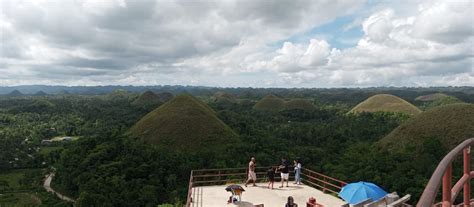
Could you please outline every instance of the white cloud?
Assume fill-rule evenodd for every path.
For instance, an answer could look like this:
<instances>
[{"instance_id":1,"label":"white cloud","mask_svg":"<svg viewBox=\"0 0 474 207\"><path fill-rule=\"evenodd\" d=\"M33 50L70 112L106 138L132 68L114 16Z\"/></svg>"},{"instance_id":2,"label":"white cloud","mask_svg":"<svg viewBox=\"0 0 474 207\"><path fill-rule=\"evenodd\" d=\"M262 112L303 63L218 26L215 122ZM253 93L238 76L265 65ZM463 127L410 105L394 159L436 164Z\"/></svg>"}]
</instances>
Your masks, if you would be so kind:
<instances>
[{"instance_id":1,"label":"white cloud","mask_svg":"<svg viewBox=\"0 0 474 207\"><path fill-rule=\"evenodd\" d=\"M301 0L268 1L264 0L222 1L115 0L111 1L40 0L36 1L2 0L0 4L0 27L2 38L0 53L0 85L45 83L66 84L188 84L226 86L301 86L310 87L391 85L456 84L473 85L473 27L473 1L465 0L413 3L407 1L399 3L399 7L387 4L366 16L356 16L352 22L340 29L346 32L348 28L360 27L364 33L355 47L343 49L333 48L322 34L306 42L291 42L286 39L343 16L350 15L362 6L367 7L361 0L347 1L321 1ZM282 45L274 45L283 40L287 40ZM375 8L364 8L371 11Z\"/></svg>"},{"instance_id":2,"label":"white cloud","mask_svg":"<svg viewBox=\"0 0 474 207\"><path fill-rule=\"evenodd\" d=\"M385 85L398 86L408 85L412 86L436 84L441 85L474 85L474 82L470 82L474 76L474 68L473 64L474 52L473 16L470 12L473 4L468 2L447 1L428 4L424 3L418 13L408 16L398 17L396 12L392 9L384 9L374 13L364 20L361 24L364 34L355 47L339 50L332 48L323 40L312 40L307 45L295 44L287 41L273 58L271 66L273 70L280 71L288 82L293 78L297 82L306 81L321 84L315 86L381 86ZM300 71L312 72L312 75L305 79L301 77ZM315 53L308 53L314 48L318 48ZM305 61L309 59L317 61ZM303 53L305 47L307 52Z\"/></svg>"}]
</instances>

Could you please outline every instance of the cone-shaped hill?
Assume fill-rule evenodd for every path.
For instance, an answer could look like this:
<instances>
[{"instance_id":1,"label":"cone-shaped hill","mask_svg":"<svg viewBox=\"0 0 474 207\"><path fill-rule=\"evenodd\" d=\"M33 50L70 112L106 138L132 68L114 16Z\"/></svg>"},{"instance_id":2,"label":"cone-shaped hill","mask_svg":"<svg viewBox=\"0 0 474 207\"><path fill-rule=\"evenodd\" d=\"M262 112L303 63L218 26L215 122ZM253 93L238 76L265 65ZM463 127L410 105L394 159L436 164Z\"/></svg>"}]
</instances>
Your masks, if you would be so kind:
<instances>
[{"instance_id":1,"label":"cone-shaped hill","mask_svg":"<svg viewBox=\"0 0 474 207\"><path fill-rule=\"evenodd\" d=\"M427 95L419 96L414 100L418 101L422 101L424 102L429 101L433 101L447 97L448 97L448 95L441 93L436 93Z\"/></svg>"},{"instance_id":2,"label":"cone-shaped hill","mask_svg":"<svg viewBox=\"0 0 474 207\"><path fill-rule=\"evenodd\" d=\"M157 95L150 91L145 91L147 92L142 93L139 97L132 102L132 105L141 106L145 106L154 105L162 103L160 99Z\"/></svg>"},{"instance_id":3,"label":"cone-shaped hill","mask_svg":"<svg viewBox=\"0 0 474 207\"><path fill-rule=\"evenodd\" d=\"M48 94L43 91L42 92L41 90L37 92L33 95L38 96L47 96Z\"/></svg>"},{"instance_id":4,"label":"cone-shaped hill","mask_svg":"<svg viewBox=\"0 0 474 207\"><path fill-rule=\"evenodd\" d=\"M158 100L163 103L164 103L170 100L174 97L173 94L172 94L168 92L162 92L155 95L160 99Z\"/></svg>"},{"instance_id":5,"label":"cone-shaped hill","mask_svg":"<svg viewBox=\"0 0 474 207\"><path fill-rule=\"evenodd\" d=\"M285 105L284 109L287 110L312 110L315 108L313 104L310 101L302 99L294 99L286 102Z\"/></svg>"},{"instance_id":6,"label":"cone-shaped hill","mask_svg":"<svg viewBox=\"0 0 474 207\"><path fill-rule=\"evenodd\" d=\"M430 110L424 112L417 116L413 117L399 126L388 135L379 141L377 144L385 149L394 150L402 149L409 144L414 146L418 146L423 143L426 138L439 138L448 150L454 147L465 139L474 137L474 105L472 104L459 103L436 107Z\"/></svg>"},{"instance_id":7,"label":"cone-shaped hill","mask_svg":"<svg viewBox=\"0 0 474 207\"><path fill-rule=\"evenodd\" d=\"M448 95L441 93L433 93L435 94L431 94L422 96L415 98L415 101L423 102L423 105L421 106L424 110L428 110L435 107L457 103L463 103L463 101L459 100L457 97Z\"/></svg>"},{"instance_id":8,"label":"cone-shaped hill","mask_svg":"<svg viewBox=\"0 0 474 207\"><path fill-rule=\"evenodd\" d=\"M214 94L212 98L212 101L218 103L236 103L237 101L235 96L231 94L225 92L219 91Z\"/></svg>"},{"instance_id":9,"label":"cone-shaped hill","mask_svg":"<svg viewBox=\"0 0 474 207\"><path fill-rule=\"evenodd\" d=\"M256 110L265 111L278 111L282 110L285 106L285 101L282 99L274 95L267 95L255 104L253 108Z\"/></svg>"},{"instance_id":10,"label":"cone-shaped hill","mask_svg":"<svg viewBox=\"0 0 474 207\"><path fill-rule=\"evenodd\" d=\"M388 94L379 94L371 97L360 103L351 110L350 113L369 112L390 112L403 113L411 115L416 115L422 112L420 109L408 102L396 96Z\"/></svg>"},{"instance_id":11,"label":"cone-shaped hill","mask_svg":"<svg viewBox=\"0 0 474 207\"><path fill-rule=\"evenodd\" d=\"M186 151L191 152L209 148L216 149L222 149L238 140L237 135L224 123L218 118L213 110L204 103L190 95L179 95L146 115L133 126L130 130L131 134L142 139L148 143L167 146L180 151Z\"/></svg>"},{"instance_id":12,"label":"cone-shaped hill","mask_svg":"<svg viewBox=\"0 0 474 207\"><path fill-rule=\"evenodd\" d=\"M8 95L7 93L6 96L15 97L19 96L23 96L24 94L17 90L15 90L11 91Z\"/></svg>"}]
</instances>

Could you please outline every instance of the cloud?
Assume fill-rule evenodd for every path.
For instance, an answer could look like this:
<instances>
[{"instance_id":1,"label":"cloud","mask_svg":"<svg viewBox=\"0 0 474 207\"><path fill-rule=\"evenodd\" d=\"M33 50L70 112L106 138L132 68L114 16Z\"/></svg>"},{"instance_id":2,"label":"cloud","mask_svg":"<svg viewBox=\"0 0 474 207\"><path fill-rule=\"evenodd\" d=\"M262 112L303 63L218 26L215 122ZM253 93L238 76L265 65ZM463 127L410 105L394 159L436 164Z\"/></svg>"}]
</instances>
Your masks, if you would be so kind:
<instances>
[{"instance_id":1,"label":"cloud","mask_svg":"<svg viewBox=\"0 0 474 207\"><path fill-rule=\"evenodd\" d=\"M435 84L446 85L450 84L459 85L465 84L474 86L474 82L467 82L473 79L474 75L473 58L474 60L473 43L474 38L473 27L466 26L472 23L472 15L470 11L472 3L451 1L428 4L424 4L417 14L399 18L393 9L383 9L370 15L361 24L364 34L355 47L341 50L329 47L324 40L312 40L306 45L296 45L286 41L282 48L278 49L270 65L275 70L280 71L287 80L293 78L299 83L306 80L301 78L301 70L313 75L307 75L306 82L316 82L323 86L413 86ZM317 53L307 53L314 48L318 48ZM446 17L446 21L438 17L437 14ZM449 81L454 80L465 80L460 82ZM316 62L305 61L307 58ZM465 25L460 28L456 25ZM306 48L306 52L301 52ZM315 62L320 64L310 64Z\"/></svg>"},{"instance_id":2,"label":"cloud","mask_svg":"<svg viewBox=\"0 0 474 207\"><path fill-rule=\"evenodd\" d=\"M179 1L157 0L112 0L108 1L44 0L31 1L5 0L0 2L0 27L2 38L0 53L0 85L49 83L70 85L119 84L145 85L154 84L186 84L228 86L302 86L309 87L395 85L417 85L425 83L446 84L466 83L472 85L473 69L473 51L472 2L465 0L456 1L408 3L404 6L385 4L374 8L360 0L348 1L315 1L307 0L289 1L246 0L240 1ZM333 48L324 37L334 34L322 34L303 43L289 39L294 35L305 33L324 24L329 24L338 18L353 16L353 21L340 30L359 28L365 33L356 46L343 49ZM364 9L371 12L358 12Z\"/></svg>"}]
</instances>

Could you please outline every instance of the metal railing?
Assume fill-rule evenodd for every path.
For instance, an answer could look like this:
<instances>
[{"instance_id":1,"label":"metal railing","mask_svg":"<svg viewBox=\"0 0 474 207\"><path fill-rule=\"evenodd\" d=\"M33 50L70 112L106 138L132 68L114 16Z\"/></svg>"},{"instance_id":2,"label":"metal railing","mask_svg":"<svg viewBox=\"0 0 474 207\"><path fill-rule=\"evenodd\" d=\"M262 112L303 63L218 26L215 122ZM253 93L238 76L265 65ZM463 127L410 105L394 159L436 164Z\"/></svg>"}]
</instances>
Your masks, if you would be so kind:
<instances>
[{"instance_id":1,"label":"metal railing","mask_svg":"<svg viewBox=\"0 0 474 207\"><path fill-rule=\"evenodd\" d=\"M470 206L471 201L470 196L470 181L474 176L474 171L471 171L470 162L470 150L474 143L474 138L470 138L461 143L446 155L439 164L432 175L424 191L417 204L417 207L433 206L435 202L436 196L442 181L442 201L440 204L444 207L451 207L455 199L462 188L464 196L463 205L466 206ZM452 185L452 162L459 153L463 152L463 175L453 187Z\"/></svg>"},{"instance_id":2,"label":"metal railing","mask_svg":"<svg viewBox=\"0 0 474 207\"><path fill-rule=\"evenodd\" d=\"M247 168L222 168L220 169L208 169L192 170L190 174L186 206L189 207L193 201L192 194L193 187L215 185L221 185L239 183L244 183L247 179ZM325 175L302 167L301 177L302 175L302 182L310 186L320 189L324 192L328 191L335 193L339 192L342 187L347 184L347 183ZM267 182L266 172L269 167L256 167L257 182ZM292 168L290 168L290 180L294 180L294 174ZM280 180L281 178L280 173L275 173L275 180Z\"/></svg>"},{"instance_id":3,"label":"metal railing","mask_svg":"<svg viewBox=\"0 0 474 207\"><path fill-rule=\"evenodd\" d=\"M328 191L334 193L338 193L347 183L343 181L333 178L317 172L310 170L306 168L302 168L302 174L303 182L306 184L316 188L320 189L324 192Z\"/></svg>"}]
</instances>

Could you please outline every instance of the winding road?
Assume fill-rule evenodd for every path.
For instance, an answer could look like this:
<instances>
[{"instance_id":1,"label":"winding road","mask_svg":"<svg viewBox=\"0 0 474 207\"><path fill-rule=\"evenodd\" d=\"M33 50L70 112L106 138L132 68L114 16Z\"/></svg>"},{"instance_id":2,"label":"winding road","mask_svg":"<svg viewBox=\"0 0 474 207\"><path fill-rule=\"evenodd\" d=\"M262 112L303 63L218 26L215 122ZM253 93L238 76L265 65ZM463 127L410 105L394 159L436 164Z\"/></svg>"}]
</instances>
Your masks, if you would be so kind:
<instances>
[{"instance_id":1,"label":"winding road","mask_svg":"<svg viewBox=\"0 0 474 207\"><path fill-rule=\"evenodd\" d=\"M52 192L61 199L65 201L71 202L75 202L75 200L66 196L65 196L51 188L51 184L52 178L53 178L55 174L53 173L49 173L51 174L48 174L44 182L43 186L47 192Z\"/></svg>"}]
</instances>

